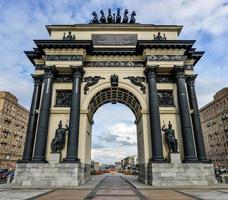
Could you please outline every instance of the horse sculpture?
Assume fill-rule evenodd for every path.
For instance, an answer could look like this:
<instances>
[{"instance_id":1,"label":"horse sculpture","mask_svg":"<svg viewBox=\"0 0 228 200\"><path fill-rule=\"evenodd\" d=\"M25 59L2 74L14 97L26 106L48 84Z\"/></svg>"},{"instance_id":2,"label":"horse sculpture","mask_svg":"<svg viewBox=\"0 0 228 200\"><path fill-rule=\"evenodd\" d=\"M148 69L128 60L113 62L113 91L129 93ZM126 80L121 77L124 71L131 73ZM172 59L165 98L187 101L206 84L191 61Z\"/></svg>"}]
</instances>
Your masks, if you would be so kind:
<instances>
[{"instance_id":1,"label":"horse sculpture","mask_svg":"<svg viewBox=\"0 0 228 200\"><path fill-rule=\"evenodd\" d=\"M110 8L109 7L107 18L106 18L103 10L100 10L100 12L101 16L99 20L96 12L94 11L92 12L93 18L90 22L91 23L99 23L103 24L110 23L121 23L121 17L122 19L120 12L120 8L117 9L117 13L112 15L112 12ZM130 22L129 20L128 13L128 9L125 9L124 13L124 17L123 18L122 23L126 24L129 23L134 23L136 22L135 15L136 17L136 13L134 10L131 14Z\"/></svg>"},{"instance_id":2,"label":"horse sculpture","mask_svg":"<svg viewBox=\"0 0 228 200\"><path fill-rule=\"evenodd\" d=\"M99 23L98 16L96 12L94 11L93 10L92 15L95 17L89 22L92 23Z\"/></svg>"},{"instance_id":3,"label":"horse sculpture","mask_svg":"<svg viewBox=\"0 0 228 200\"><path fill-rule=\"evenodd\" d=\"M135 23L136 22L135 18L136 14L134 10L131 15L131 19L130 19L129 23Z\"/></svg>"},{"instance_id":4,"label":"horse sculpture","mask_svg":"<svg viewBox=\"0 0 228 200\"><path fill-rule=\"evenodd\" d=\"M103 10L100 11L101 16L100 19L100 23L106 23L106 18Z\"/></svg>"},{"instance_id":5,"label":"horse sculpture","mask_svg":"<svg viewBox=\"0 0 228 200\"><path fill-rule=\"evenodd\" d=\"M109 13L107 17L107 21L108 23L112 23L112 19L111 10L109 7L108 12Z\"/></svg>"},{"instance_id":6,"label":"horse sculpture","mask_svg":"<svg viewBox=\"0 0 228 200\"><path fill-rule=\"evenodd\" d=\"M121 23L121 17L120 12L120 8L117 9L116 23Z\"/></svg>"},{"instance_id":7,"label":"horse sculpture","mask_svg":"<svg viewBox=\"0 0 228 200\"><path fill-rule=\"evenodd\" d=\"M128 9L125 9L124 14L124 15L122 23L128 23L128 21L129 19L127 15L128 15Z\"/></svg>"}]
</instances>

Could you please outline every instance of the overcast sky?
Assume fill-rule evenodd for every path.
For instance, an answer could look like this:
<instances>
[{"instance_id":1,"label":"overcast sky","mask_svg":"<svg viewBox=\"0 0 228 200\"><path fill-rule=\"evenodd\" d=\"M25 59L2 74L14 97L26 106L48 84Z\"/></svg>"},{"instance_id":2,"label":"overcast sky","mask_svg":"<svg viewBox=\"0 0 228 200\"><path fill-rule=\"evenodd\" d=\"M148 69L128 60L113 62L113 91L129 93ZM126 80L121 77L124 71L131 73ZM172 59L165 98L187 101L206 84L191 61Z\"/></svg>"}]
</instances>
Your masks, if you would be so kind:
<instances>
[{"instance_id":1,"label":"overcast sky","mask_svg":"<svg viewBox=\"0 0 228 200\"><path fill-rule=\"evenodd\" d=\"M34 68L23 52L25 50L31 50L34 46L33 39L46 39L49 37L45 27L46 24L65 24L88 23L91 19L91 13L94 9L98 14L101 8L107 13L108 8L115 10L120 7L122 12L126 7L130 12L135 10L137 15L136 20L140 23L163 24L170 24L183 25L184 27L180 37L182 39L197 39L195 47L199 50L206 51L206 53L196 66L195 70L198 75L197 82L197 90L199 105L203 106L213 99L215 92L228 85L228 38L228 0L119 0L24 0L1 0L0 3L0 43L0 90L10 91L18 97L20 103L29 109L33 87L32 81L30 74L34 72ZM92 156L97 160L111 162L128 154L136 154L136 138L135 127L133 123L134 117L130 110L125 106L119 104L115 105L107 104L99 109L95 115L95 122L93 130L93 145ZM110 109L115 113L119 113L122 115L109 115ZM110 152L114 155L110 156Z\"/></svg>"}]
</instances>

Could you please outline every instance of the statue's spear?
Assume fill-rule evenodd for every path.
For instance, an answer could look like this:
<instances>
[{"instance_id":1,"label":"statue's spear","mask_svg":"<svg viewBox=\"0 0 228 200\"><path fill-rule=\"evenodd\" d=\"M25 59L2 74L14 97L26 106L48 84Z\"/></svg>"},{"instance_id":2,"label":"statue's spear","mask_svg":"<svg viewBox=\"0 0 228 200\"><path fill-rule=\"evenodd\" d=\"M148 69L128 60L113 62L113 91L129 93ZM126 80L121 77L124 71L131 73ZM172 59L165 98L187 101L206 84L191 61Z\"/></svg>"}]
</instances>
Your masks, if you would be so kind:
<instances>
[{"instance_id":1,"label":"statue's spear","mask_svg":"<svg viewBox=\"0 0 228 200\"><path fill-rule=\"evenodd\" d=\"M165 123L163 119L163 124L165 127Z\"/></svg>"},{"instance_id":2,"label":"statue's spear","mask_svg":"<svg viewBox=\"0 0 228 200\"><path fill-rule=\"evenodd\" d=\"M67 119L66 125L65 125L68 131L68 127L69 119Z\"/></svg>"}]
</instances>

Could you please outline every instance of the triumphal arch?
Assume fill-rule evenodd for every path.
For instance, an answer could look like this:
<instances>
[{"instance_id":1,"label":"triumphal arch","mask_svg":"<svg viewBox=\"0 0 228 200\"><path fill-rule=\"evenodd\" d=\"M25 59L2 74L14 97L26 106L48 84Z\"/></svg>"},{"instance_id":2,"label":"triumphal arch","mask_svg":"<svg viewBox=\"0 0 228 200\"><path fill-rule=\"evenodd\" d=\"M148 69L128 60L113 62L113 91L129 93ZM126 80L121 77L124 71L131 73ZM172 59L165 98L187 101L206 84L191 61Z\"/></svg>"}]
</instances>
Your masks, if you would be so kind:
<instances>
[{"instance_id":1,"label":"triumphal arch","mask_svg":"<svg viewBox=\"0 0 228 200\"><path fill-rule=\"evenodd\" d=\"M213 168L206 157L196 96L194 67L202 56L204 52L196 50L193 46L196 41L178 39L183 26L171 25L160 25L135 23L135 12L128 18L126 9L122 20L118 9L116 18L109 14L107 19L102 11L99 20L97 13L93 12L94 17L89 24L59 25L46 25L50 38L43 40L34 40L36 47L31 51L24 52L35 67L35 71L32 76L34 80L34 88L31 106L30 115L23 159L17 164L16 175L14 183L23 185L46 186L76 186L86 182L89 178L91 159L91 143L93 119L94 114L99 107L110 102L114 104L119 103L127 105L135 115L135 123L137 127L137 133L139 164L139 181L157 186L192 185L208 185L214 183ZM172 125L171 130L173 131L178 148L174 153L169 150L164 132L168 129L168 123Z\"/></svg>"}]
</instances>

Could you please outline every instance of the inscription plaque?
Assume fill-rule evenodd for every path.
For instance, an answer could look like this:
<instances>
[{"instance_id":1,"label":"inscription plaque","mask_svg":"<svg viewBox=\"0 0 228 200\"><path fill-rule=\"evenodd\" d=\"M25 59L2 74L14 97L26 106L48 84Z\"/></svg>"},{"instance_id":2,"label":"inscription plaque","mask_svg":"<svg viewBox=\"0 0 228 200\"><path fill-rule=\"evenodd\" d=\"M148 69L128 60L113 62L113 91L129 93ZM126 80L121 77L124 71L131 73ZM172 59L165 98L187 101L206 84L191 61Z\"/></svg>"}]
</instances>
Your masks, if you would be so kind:
<instances>
[{"instance_id":1,"label":"inscription plaque","mask_svg":"<svg viewBox=\"0 0 228 200\"><path fill-rule=\"evenodd\" d=\"M137 40L137 34L93 34L92 37L93 45L96 46L116 46L120 45L129 46L136 46Z\"/></svg>"}]
</instances>

